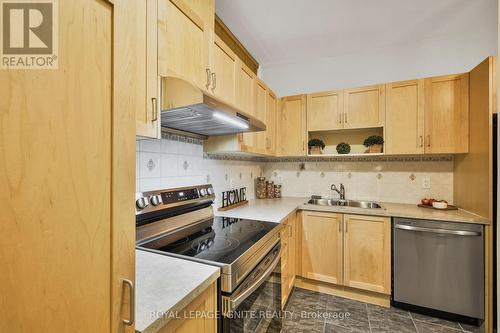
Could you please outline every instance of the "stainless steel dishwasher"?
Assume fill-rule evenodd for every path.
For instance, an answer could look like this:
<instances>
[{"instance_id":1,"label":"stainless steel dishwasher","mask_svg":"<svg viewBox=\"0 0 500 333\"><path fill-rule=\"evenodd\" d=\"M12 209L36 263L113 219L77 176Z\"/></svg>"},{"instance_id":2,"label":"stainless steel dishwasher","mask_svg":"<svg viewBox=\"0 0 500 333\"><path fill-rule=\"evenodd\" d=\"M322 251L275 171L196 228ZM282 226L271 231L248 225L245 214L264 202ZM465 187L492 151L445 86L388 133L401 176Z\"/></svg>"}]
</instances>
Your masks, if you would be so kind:
<instances>
[{"instance_id":1,"label":"stainless steel dishwasher","mask_svg":"<svg viewBox=\"0 0 500 333\"><path fill-rule=\"evenodd\" d=\"M393 226L393 292L392 296L393 304L423 310L436 310L445 314L456 315L480 319L484 319L484 259L483 226L474 224L395 218Z\"/></svg>"}]
</instances>

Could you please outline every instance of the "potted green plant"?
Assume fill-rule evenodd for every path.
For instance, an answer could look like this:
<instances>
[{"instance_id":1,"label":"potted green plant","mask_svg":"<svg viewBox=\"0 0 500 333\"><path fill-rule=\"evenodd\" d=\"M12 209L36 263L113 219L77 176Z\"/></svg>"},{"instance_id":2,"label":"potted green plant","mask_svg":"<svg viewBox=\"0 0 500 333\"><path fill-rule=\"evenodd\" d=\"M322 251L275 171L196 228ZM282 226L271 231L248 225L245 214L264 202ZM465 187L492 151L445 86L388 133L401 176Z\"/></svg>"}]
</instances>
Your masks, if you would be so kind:
<instances>
[{"instance_id":1,"label":"potted green plant","mask_svg":"<svg viewBox=\"0 0 500 333\"><path fill-rule=\"evenodd\" d=\"M383 137L379 136L370 136L364 140L364 146L368 147L368 152L371 153L382 153L383 149L383 145L384 141Z\"/></svg>"},{"instance_id":2,"label":"potted green plant","mask_svg":"<svg viewBox=\"0 0 500 333\"><path fill-rule=\"evenodd\" d=\"M322 154L322 151L325 147L325 145L323 141L319 139L312 139L308 141L309 154L313 155L317 155Z\"/></svg>"},{"instance_id":3,"label":"potted green plant","mask_svg":"<svg viewBox=\"0 0 500 333\"><path fill-rule=\"evenodd\" d=\"M348 143L342 142L336 146L336 151L337 149L338 154L349 154L351 150L351 146Z\"/></svg>"}]
</instances>

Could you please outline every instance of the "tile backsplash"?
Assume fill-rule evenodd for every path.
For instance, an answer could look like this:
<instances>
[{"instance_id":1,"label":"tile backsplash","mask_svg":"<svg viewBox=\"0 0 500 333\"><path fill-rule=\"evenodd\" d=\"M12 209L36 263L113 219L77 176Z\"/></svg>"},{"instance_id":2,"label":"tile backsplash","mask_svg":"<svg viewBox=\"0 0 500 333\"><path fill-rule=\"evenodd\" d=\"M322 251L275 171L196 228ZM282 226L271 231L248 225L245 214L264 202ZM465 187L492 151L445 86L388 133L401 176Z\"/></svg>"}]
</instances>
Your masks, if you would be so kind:
<instances>
[{"instance_id":1,"label":"tile backsplash","mask_svg":"<svg viewBox=\"0 0 500 333\"><path fill-rule=\"evenodd\" d=\"M172 188L209 183L213 184L216 194L216 206L220 205L221 192L233 188L247 186L247 195L249 199L254 199L254 179L263 173L262 163L248 161L211 159L204 157L202 144L198 141L182 137L170 136L166 139L156 140L136 140L137 150L136 159L136 192L165 188Z\"/></svg>"},{"instance_id":2,"label":"tile backsplash","mask_svg":"<svg viewBox=\"0 0 500 333\"><path fill-rule=\"evenodd\" d=\"M422 197L432 197L453 202L453 158L415 158L359 160L307 161L286 161L244 160L238 159L226 160L225 158L204 156L202 142L197 140L175 136L168 136L163 140L138 140L136 162L136 188L137 192L165 188L170 188L209 183L213 183L216 193L216 206L220 205L221 192L233 188L246 186L248 198L255 198L254 179L261 174L278 183L282 183L282 196L305 197L315 194L326 196L338 196L329 189L331 184L343 183L346 188L346 197L350 199L369 200L403 203L418 203ZM424 188L423 182L430 180L430 188Z\"/></svg>"},{"instance_id":3,"label":"tile backsplash","mask_svg":"<svg viewBox=\"0 0 500 333\"><path fill-rule=\"evenodd\" d=\"M453 161L450 157L439 160L399 161L384 160L380 161L375 160L370 162L365 161L301 162L278 162L266 163L264 167L264 176L276 182L283 184L282 190L283 196L309 196L314 194L335 197L339 196L330 189L331 184L344 183L346 190L346 198L351 199L403 203L418 203L422 197L432 197L446 200L451 204L453 200ZM423 188L423 180L430 180L430 188Z\"/></svg>"}]
</instances>

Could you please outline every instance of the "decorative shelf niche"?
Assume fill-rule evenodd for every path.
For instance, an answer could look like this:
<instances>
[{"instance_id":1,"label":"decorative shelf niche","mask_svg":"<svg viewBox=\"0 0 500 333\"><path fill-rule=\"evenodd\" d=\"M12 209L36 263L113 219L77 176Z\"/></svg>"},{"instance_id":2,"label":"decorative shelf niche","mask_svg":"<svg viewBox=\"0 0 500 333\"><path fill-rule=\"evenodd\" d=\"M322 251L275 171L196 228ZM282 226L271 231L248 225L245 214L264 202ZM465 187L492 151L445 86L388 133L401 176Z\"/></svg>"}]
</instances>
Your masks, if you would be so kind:
<instances>
[{"instance_id":1,"label":"decorative shelf niche","mask_svg":"<svg viewBox=\"0 0 500 333\"><path fill-rule=\"evenodd\" d=\"M350 155L359 156L367 156L382 155L385 153L367 153L368 148L363 145L365 139L374 135L384 137L384 129L380 127L378 128L353 129L326 131L314 131L308 132L308 140L315 139L320 139L325 143L325 147L323 150L323 154L319 155L313 154L308 154L308 156L352 156ZM351 150L349 154L338 154L336 150L336 145L342 142L348 143L351 147ZM385 143L384 148L385 150Z\"/></svg>"}]
</instances>

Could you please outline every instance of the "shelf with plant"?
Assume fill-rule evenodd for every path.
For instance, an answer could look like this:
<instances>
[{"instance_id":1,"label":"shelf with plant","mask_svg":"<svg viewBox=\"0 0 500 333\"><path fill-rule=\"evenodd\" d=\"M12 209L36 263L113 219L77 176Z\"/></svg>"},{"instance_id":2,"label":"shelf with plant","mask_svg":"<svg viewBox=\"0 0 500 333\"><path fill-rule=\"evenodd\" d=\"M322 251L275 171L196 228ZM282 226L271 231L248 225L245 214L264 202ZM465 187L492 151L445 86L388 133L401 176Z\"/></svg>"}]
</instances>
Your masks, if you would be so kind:
<instances>
[{"instance_id":1,"label":"shelf with plant","mask_svg":"<svg viewBox=\"0 0 500 333\"><path fill-rule=\"evenodd\" d=\"M361 156L370 154L371 155L382 155L384 150L375 145L384 141L383 136L384 132L383 128L369 128L367 129L359 129L341 130L308 132L308 138L320 141L325 146L321 146L321 153L317 149L309 151L309 156L322 156L326 157L337 156ZM348 149L340 143L348 144L350 149ZM340 144L340 152L337 148ZM365 143L370 145L366 147ZM373 145L373 149L369 147Z\"/></svg>"}]
</instances>

